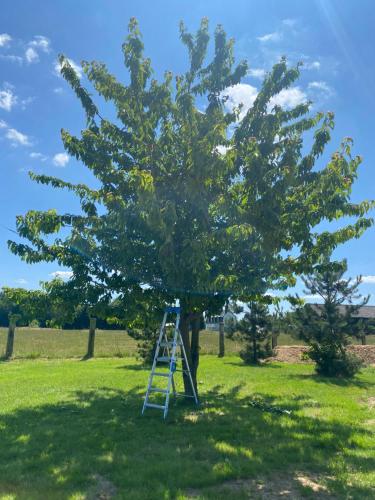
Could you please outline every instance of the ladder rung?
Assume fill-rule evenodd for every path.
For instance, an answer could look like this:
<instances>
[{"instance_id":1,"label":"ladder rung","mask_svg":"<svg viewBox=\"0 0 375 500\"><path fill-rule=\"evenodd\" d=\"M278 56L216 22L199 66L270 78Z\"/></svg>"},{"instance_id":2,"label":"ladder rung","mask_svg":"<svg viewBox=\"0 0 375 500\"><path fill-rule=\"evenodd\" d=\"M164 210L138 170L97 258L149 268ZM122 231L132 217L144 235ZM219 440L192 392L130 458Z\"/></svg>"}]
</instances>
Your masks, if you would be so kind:
<instances>
[{"instance_id":1,"label":"ladder rung","mask_svg":"<svg viewBox=\"0 0 375 500\"><path fill-rule=\"evenodd\" d=\"M165 389L158 388L154 387L152 387L148 390L151 392L159 392L164 394L168 394L168 391Z\"/></svg>"},{"instance_id":2,"label":"ladder rung","mask_svg":"<svg viewBox=\"0 0 375 500\"><path fill-rule=\"evenodd\" d=\"M153 375L156 376L169 377L170 375L170 373L164 373L158 372L154 372Z\"/></svg>"},{"instance_id":3,"label":"ladder rung","mask_svg":"<svg viewBox=\"0 0 375 500\"><path fill-rule=\"evenodd\" d=\"M164 410L165 408L165 406L164 405L160 405L152 403L146 403L146 405L144 406L158 409L160 409Z\"/></svg>"},{"instance_id":4,"label":"ladder rung","mask_svg":"<svg viewBox=\"0 0 375 500\"><path fill-rule=\"evenodd\" d=\"M174 371L188 373L189 371L185 369L177 369Z\"/></svg>"},{"instance_id":5,"label":"ladder rung","mask_svg":"<svg viewBox=\"0 0 375 500\"><path fill-rule=\"evenodd\" d=\"M157 360L157 361L162 362L169 362L171 361L171 357L167 356L160 356L162 357L158 357Z\"/></svg>"},{"instance_id":6,"label":"ladder rung","mask_svg":"<svg viewBox=\"0 0 375 500\"><path fill-rule=\"evenodd\" d=\"M160 341L160 346L163 347L173 347L175 345L177 346L181 344L178 342L176 342L176 344L172 341L168 342L162 341L161 343Z\"/></svg>"}]
</instances>

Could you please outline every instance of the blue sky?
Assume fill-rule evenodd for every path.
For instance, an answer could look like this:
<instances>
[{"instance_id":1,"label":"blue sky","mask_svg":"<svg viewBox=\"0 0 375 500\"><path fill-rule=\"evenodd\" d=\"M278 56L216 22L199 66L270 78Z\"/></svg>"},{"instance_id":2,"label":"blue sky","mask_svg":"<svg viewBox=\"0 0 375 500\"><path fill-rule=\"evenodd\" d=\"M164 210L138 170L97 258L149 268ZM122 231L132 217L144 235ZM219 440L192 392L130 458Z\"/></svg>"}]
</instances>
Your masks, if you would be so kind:
<instances>
[{"instance_id":1,"label":"blue sky","mask_svg":"<svg viewBox=\"0 0 375 500\"><path fill-rule=\"evenodd\" d=\"M219 22L236 41L235 56L248 59L251 69L243 85L233 88L230 94L232 103L242 102L250 107L265 72L284 54L291 63L304 61L301 79L289 91L278 97L279 102L289 107L308 98L314 100L314 109L336 111L336 126L332 142L327 149L326 160L346 135L354 138L354 152L363 155L363 161L353 193L353 200L374 199L375 162L373 117L375 113L375 67L373 49L375 42L373 23L375 16L375 3L371 0L230 0L137 0L65 0L57 3L46 0L3 0L1 8L0 34L0 285L38 287L39 281L50 279L53 273L67 271L54 264L27 265L8 252L6 241L14 236L7 228L14 229L16 215L31 209L50 209L73 212L78 206L71 194L36 185L28 179L27 171L56 175L70 181L91 182L91 177L84 167L65 154L60 137L60 129L65 128L76 134L84 125L84 117L76 98L56 70L57 55L62 52L78 65L81 60L98 60L106 62L110 70L119 77L126 78L122 60L121 47L130 17L137 16L143 34L146 54L151 57L156 76L161 75L167 69L177 73L185 69L187 61L185 51L178 39L178 26L181 18L192 31L197 28L202 17L208 16L212 30ZM335 257L348 259L350 276L363 274L362 293L375 293L374 229L370 229L361 239L347 243L335 252Z\"/></svg>"}]
</instances>

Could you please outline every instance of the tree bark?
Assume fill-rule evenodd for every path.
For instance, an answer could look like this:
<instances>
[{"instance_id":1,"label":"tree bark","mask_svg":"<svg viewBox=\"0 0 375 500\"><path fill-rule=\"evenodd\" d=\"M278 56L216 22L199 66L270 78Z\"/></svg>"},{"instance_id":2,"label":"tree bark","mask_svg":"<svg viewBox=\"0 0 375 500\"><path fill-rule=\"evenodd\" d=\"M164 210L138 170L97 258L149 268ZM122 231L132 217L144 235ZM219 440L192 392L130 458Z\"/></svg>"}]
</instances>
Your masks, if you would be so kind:
<instances>
[{"instance_id":1,"label":"tree bark","mask_svg":"<svg viewBox=\"0 0 375 500\"><path fill-rule=\"evenodd\" d=\"M14 319L10 319L9 324L8 331L6 348L5 353L5 359L9 359L13 357L14 343L15 334L16 320Z\"/></svg>"},{"instance_id":2,"label":"tree bark","mask_svg":"<svg viewBox=\"0 0 375 500\"><path fill-rule=\"evenodd\" d=\"M276 334L272 334L272 349L276 348L278 344L278 335Z\"/></svg>"},{"instance_id":3,"label":"tree bark","mask_svg":"<svg viewBox=\"0 0 375 500\"><path fill-rule=\"evenodd\" d=\"M361 337L361 343L362 345L366 345L366 336L364 333Z\"/></svg>"},{"instance_id":4,"label":"tree bark","mask_svg":"<svg viewBox=\"0 0 375 500\"><path fill-rule=\"evenodd\" d=\"M197 372L199 364L199 338L201 315L197 313L182 312L180 323L180 330L191 374L193 385L198 397L197 382ZM193 391L188 373L183 372L184 391L186 395L193 396ZM185 371L187 369L184 359L182 366ZM190 326L192 330L190 341Z\"/></svg>"},{"instance_id":5,"label":"tree bark","mask_svg":"<svg viewBox=\"0 0 375 500\"><path fill-rule=\"evenodd\" d=\"M88 343L87 352L85 358L85 359L89 359L93 357L94 357L95 338L96 330L96 318L90 318L90 323L89 332Z\"/></svg>"},{"instance_id":6,"label":"tree bark","mask_svg":"<svg viewBox=\"0 0 375 500\"><path fill-rule=\"evenodd\" d=\"M191 371L194 387L198 397L197 378L197 374L199 363L199 339L201 319L201 314L196 313L193 318L191 324L192 328L191 341L191 359L192 357Z\"/></svg>"},{"instance_id":7,"label":"tree bark","mask_svg":"<svg viewBox=\"0 0 375 500\"><path fill-rule=\"evenodd\" d=\"M220 317L219 326L219 350L218 357L224 357L225 353L224 333L224 321L222 317Z\"/></svg>"},{"instance_id":8,"label":"tree bark","mask_svg":"<svg viewBox=\"0 0 375 500\"><path fill-rule=\"evenodd\" d=\"M255 338L253 338L253 361L255 365L257 362L257 343Z\"/></svg>"}]
</instances>

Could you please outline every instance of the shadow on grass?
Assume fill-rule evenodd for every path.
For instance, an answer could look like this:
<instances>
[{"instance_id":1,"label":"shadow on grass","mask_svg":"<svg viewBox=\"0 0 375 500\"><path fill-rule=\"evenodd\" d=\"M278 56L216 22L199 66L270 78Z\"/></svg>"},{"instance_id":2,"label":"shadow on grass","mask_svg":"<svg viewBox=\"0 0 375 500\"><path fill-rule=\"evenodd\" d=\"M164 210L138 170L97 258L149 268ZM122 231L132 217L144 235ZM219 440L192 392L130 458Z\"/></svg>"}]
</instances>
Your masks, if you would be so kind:
<instances>
[{"instance_id":1,"label":"shadow on grass","mask_svg":"<svg viewBox=\"0 0 375 500\"><path fill-rule=\"evenodd\" d=\"M373 383L360 380L355 377L354 378L332 377L326 377L319 375L315 373L309 374L289 374L288 378L294 379L298 379L302 381L312 380L313 382L336 386L347 387L354 386L360 388L369 388L373 387Z\"/></svg>"},{"instance_id":2,"label":"shadow on grass","mask_svg":"<svg viewBox=\"0 0 375 500\"><path fill-rule=\"evenodd\" d=\"M238 361L239 362L233 361L224 361L223 363L227 365L230 365L243 368L256 369L263 369L261 370L268 368L274 369L278 369L282 368L282 366L278 364L265 362L262 362L258 364L245 364L244 362Z\"/></svg>"},{"instance_id":3,"label":"shadow on grass","mask_svg":"<svg viewBox=\"0 0 375 500\"><path fill-rule=\"evenodd\" d=\"M186 402L172 402L167 422L162 420L160 411L149 409L143 418L140 413L144 388L140 386L126 392L103 386L95 391L75 392L64 402L32 408L22 408L9 415L0 415L0 495L15 494L16 498L67 498L71 495L88 494L94 487L98 477L103 478L116 488L120 498L135 499L176 498L179 493L194 488L202 494L201 498L245 498L238 489L233 495L220 489L231 480L281 474L285 477L292 477L295 470L330 475L329 464L355 442L357 456L348 453L343 457L349 470L373 471L375 460L361 453L361 438L355 440L354 436L364 435L365 431L343 423L298 415L298 411L310 404L308 396L290 397L284 405L273 396L263 393L255 394L251 397L240 397L241 385L237 385L227 393L219 385L203 395L205 403L198 410L192 405L188 408ZM337 480L333 480L332 489L341 498L370 498L373 492L366 488L350 486ZM291 415L272 415L266 408L274 406L290 409ZM254 398L264 403L265 410L252 407Z\"/></svg>"}]
</instances>

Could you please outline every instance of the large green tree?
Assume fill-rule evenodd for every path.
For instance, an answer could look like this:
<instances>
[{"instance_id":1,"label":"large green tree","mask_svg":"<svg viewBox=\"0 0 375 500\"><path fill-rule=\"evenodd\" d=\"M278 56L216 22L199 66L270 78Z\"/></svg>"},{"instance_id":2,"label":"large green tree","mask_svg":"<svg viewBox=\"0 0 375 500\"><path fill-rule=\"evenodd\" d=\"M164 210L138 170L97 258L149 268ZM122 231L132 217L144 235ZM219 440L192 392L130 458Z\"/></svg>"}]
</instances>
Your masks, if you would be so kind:
<instances>
[{"instance_id":1,"label":"large green tree","mask_svg":"<svg viewBox=\"0 0 375 500\"><path fill-rule=\"evenodd\" d=\"M180 37L188 52L189 63L185 72L174 77L169 70L160 81L154 79L150 59L144 56L144 48L136 20L131 19L129 33L122 47L128 78L122 83L101 63L95 61L81 63L88 82L85 88L65 56L60 57L61 72L76 94L86 114L87 124L79 138L62 129L62 138L66 151L87 166L96 179L95 187L70 183L50 176L30 174L39 183L72 191L80 199L82 211L78 214L32 211L17 218L18 234L29 242L9 242L10 249L28 262L55 261L73 270L73 282L93 289L99 299L111 292L126 300L146 287L163 304L178 298L182 307L181 330L195 381L199 358L199 333L202 311L231 297L246 299L264 292L267 288L292 286L296 275L309 270L322 252L361 234L372 222L366 215L371 205L366 202L355 204L349 200L352 185L357 175L360 158L351 156L351 140L347 138L323 168L313 169L329 140L334 123L333 113L310 115L310 102L288 109L272 104L274 96L294 83L299 76L299 66L290 68L283 58L267 75L252 107L242 117L241 106L228 111L228 89L242 81L249 68L245 60L235 64L233 39L228 39L221 25L215 29L213 50L208 50L210 38L207 19L203 19L197 32L191 35L181 23ZM324 220L330 221L352 215L352 224L331 232L313 229ZM93 96L95 92L108 103L99 111ZM305 132L313 132L312 148L303 145ZM113 105L114 113L109 114L109 104Z\"/></svg>"}]
</instances>

